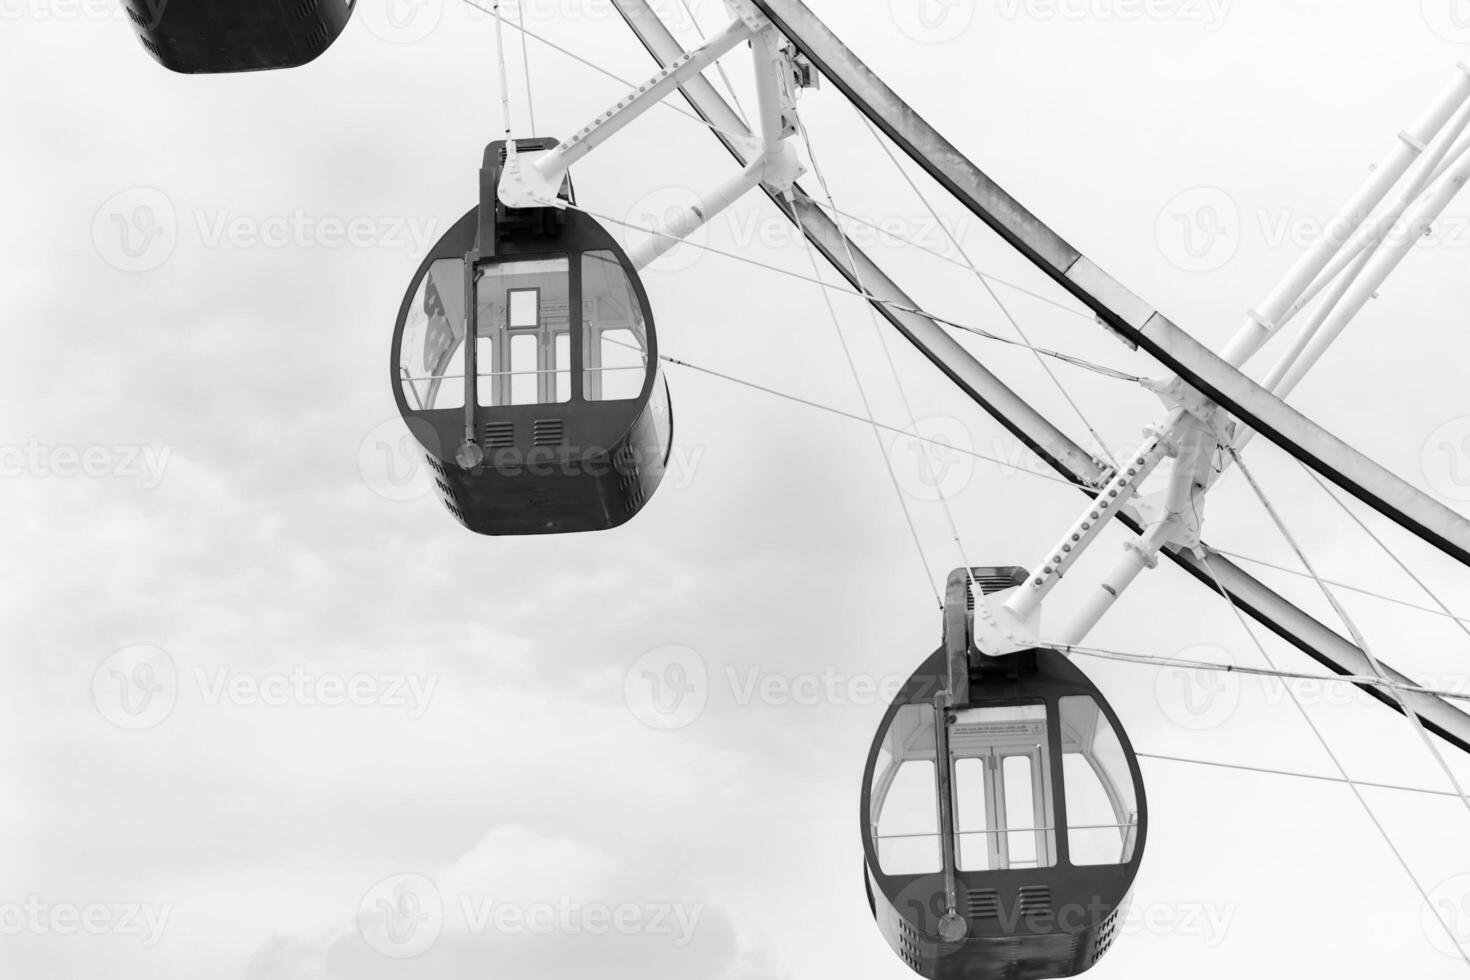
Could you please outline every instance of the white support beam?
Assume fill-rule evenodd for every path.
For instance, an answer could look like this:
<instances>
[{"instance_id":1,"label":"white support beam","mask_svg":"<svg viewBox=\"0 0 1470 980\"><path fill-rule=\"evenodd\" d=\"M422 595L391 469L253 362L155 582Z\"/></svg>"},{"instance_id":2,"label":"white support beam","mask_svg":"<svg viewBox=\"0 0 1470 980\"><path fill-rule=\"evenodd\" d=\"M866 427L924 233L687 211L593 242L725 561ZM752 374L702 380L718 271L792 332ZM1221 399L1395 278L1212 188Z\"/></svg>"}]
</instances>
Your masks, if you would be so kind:
<instances>
[{"instance_id":1,"label":"white support beam","mask_svg":"<svg viewBox=\"0 0 1470 980\"><path fill-rule=\"evenodd\" d=\"M1221 354L1223 360L1237 368L1244 366L1277 328L1291 306L1324 270L1442 131L1455 113L1470 97L1470 66L1461 63L1454 78L1409 130L1400 133L1392 149L1341 211L1326 227L1320 240L1302 256L1257 310L1253 310L1237 335Z\"/></svg>"},{"instance_id":2,"label":"white support beam","mask_svg":"<svg viewBox=\"0 0 1470 980\"><path fill-rule=\"evenodd\" d=\"M689 52L624 98L591 123L536 161L535 167L548 183L559 184L572 165L624 128L644 111L678 91L682 82L705 71L721 57L753 37L756 33L744 19L736 19L694 51Z\"/></svg>"},{"instance_id":3,"label":"white support beam","mask_svg":"<svg viewBox=\"0 0 1470 980\"><path fill-rule=\"evenodd\" d=\"M800 0L752 0L825 76L912 160L1022 255L1097 314L1107 326L1137 344L1205 396L1341 488L1458 561L1470 565L1470 521L1367 458L1318 425L1283 404L1110 277L1009 194L932 127L852 53ZM1465 90L1470 92L1470 77L1462 74Z\"/></svg>"},{"instance_id":4,"label":"white support beam","mask_svg":"<svg viewBox=\"0 0 1470 980\"><path fill-rule=\"evenodd\" d=\"M671 66L685 54L685 49L646 0L613 0L614 6L662 69ZM747 125L740 116L718 93L707 77L699 75L683 80L680 90L701 115L723 138L750 137ZM747 165L752 157L748 156L741 160L742 166Z\"/></svg>"},{"instance_id":5,"label":"white support beam","mask_svg":"<svg viewBox=\"0 0 1470 980\"><path fill-rule=\"evenodd\" d=\"M1278 381L1274 390L1279 397L1286 397L1369 302L1461 191L1470 179L1470 154L1466 154L1405 218L1404 234L1384 246L1373 255L1306 349Z\"/></svg>"},{"instance_id":6,"label":"white support beam","mask_svg":"<svg viewBox=\"0 0 1470 980\"><path fill-rule=\"evenodd\" d=\"M1095 586L1069 625L1058 637L1060 644L1079 645L1144 570L1157 567L1159 554L1167 545L1196 545L1199 532L1199 513L1209 482L1203 474L1218 447L1218 434L1200 419L1187 413L1173 431L1178 451L1159 510L1148 527L1137 539L1125 542L1123 555L1110 573Z\"/></svg>"},{"instance_id":7,"label":"white support beam","mask_svg":"<svg viewBox=\"0 0 1470 980\"><path fill-rule=\"evenodd\" d=\"M698 204L682 208L666 219L635 247L630 250L629 257L635 269L642 271L686 238L694 231L711 220L748 192L760 186L766 171L766 158L764 154L756 161L715 189L702 197Z\"/></svg>"},{"instance_id":8,"label":"white support beam","mask_svg":"<svg viewBox=\"0 0 1470 980\"><path fill-rule=\"evenodd\" d=\"M1432 184L1440 180L1459 159L1470 154L1470 140L1462 141L1461 136L1470 125L1470 103L1466 103L1457 113L1419 163L1394 202L1382 214L1363 227L1310 287L1289 308L1278 327L1278 331L1331 286L1309 319L1263 381L1263 387L1284 400L1290 390L1283 387L1283 382L1318 336L1323 326L1336 311L1391 233L1403 231L1401 220ZM1254 430L1244 429L1236 433L1235 449L1242 451L1255 437Z\"/></svg>"},{"instance_id":9,"label":"white support beam","mask_svg":"<svg viewBox=\"0 0 1470 980\"><path fill-rule=\"evenodd\" d=\"M582 129L528 164L510 145L497 194L503 205L513 208L564 207L557 193L570 167L614 136L641 114L677 92L696 92L724 106L702 72L740 44L750 41L760 112L760 129L756 137L727 105L715 124L730 141L740 143L748 159L741 172L727 179L694 204L674 214L629 254L635 268L642 270L749 192L762 185L782 191L790 188L803 171L794 148L786 141L795 129L788 124L787 86L781 75L791 70L781 47L781 36L759 10L745 0L727 0L735 19L694 51L685 51L642 0L614 0L620 13L632 24L656 38L661 52L659 72Z\"/></svg>"},{"instance_id":10,"label":"white support beam","mask_svg":"<svg viewBox=\"0 0 1470 980\"><path fill-rule=\"evenodd\" d=\"M1358 262L1365 253L1375 250L1394 230L1403 216L1429 186L1445 175L1453 162L1470 150L1470 140L1460 141L1460 137L1470 125L1470 101L1460 110L1422 160L1398 197L1385 212L1360 229L1349 244L1342 249L1317 279L1292 305L1283 316L1278 328L1283 327L1311 303L1330 284L1338 281L1343 272Z\"/></svg>"},{"instance_id":11,"label":"white support beam","mask_svg":"<svg viewBox=\"0 0 1470 980\"><path fill-rule=\"evenodd\" d=\"M1220 355L1231 366L1240 368L1283 323L1305 292L1352 239L1368 240L1363 223L1412 169L1407 186L1385 215L1393 225L1423 189L1470 119L1470 71L1462 63L1455 80L1433 103L1409 133L1401 133L1395 149L1327 228L1318 243L1302 257L1262 305L1265 315L1254 311ZM1201 453L1200 437L1204 431L1193 416L1176 411L1164 431L1168 438L1189 446L1190 466L1181 462L1174 472L1164 508L1095 591L1064 637L1064 643L1079 644L1144 569L1155 567L1159 551L1188 531L1196 544L1199 528L1186 527L1179 514L1197 493L1201 503L1213 482L1208 465L1215 453ZM1283 398L1305 371L1311 367L1394 268L1391 264L1384 272L1370 262L1376 242L1351 267L1291 353L1277 367L1287 377L1267 379L1266 388ZM1364 280L1376 283L1359 303L1355 278L1367 268ZM1414 243L1414 236L1395 244L1406 252ZM1253 433L1244 432L1237 442L1242 448Z\"/></svg>"},{"instance_id":12,"label":"white support beam","mask_svg":"<svg viewBox=\"0 0 1470 980\"><path fill-rule=\"evenodd\" d=\"M1039 608L1041 603L1078 559L1097 538L1103 529L1135 495L1139 487L1165 457L1178 456L1178 448L1173 441L1178 424L1187 416L1181 411L1176 411L1165 425L1155 430L1133 457L1121 462L1119 471L1029 577L1004 604L1004 609L1020 621L1027 621Z\"/></svg>"},{"instance_id":13,"label":"white support beam","mask_svg":"<svg viewBox=\"0 0 1470 980\"><path fill-rule=\"evenodd\" d=\"M721 57L759 33L748 18L737 18L695 51L685 53L579 131L527 165L510 155L497 193L504 205L514 208L561 206L557 192L571 166L618 133L644 112L679 90L684 82L699 75Z\"/></svg>"},{"instance_id":14,"label":"white support beam","mask_svg":"<svg viewBox=\"0 0 1470 980\"><path fill-rule=\"evenodd\" d=\"M774 202L852 286L866 290L873 308L968 396L1055 471L1092 498L1109 477L1095 459L992 373L937 322L911 311L919 308L798 185L786 197L766 189ZM1362 650L1233 563L1201 543L1198 551L1167 544L1161 553L1213 593L1221 589L1244 613L1339 675L1370 676L1373 668ZM742 146L728 135L740 132L739 118L703 77L693 79L682 91L698 113L716 127L715 134L743 167L751 161ZM1437 696L1405 692L1410 705L1429 728L1470 753L1470 716ZM668 63L682 48L644 0L613 0L629 25L659 63ZM1131 298L1136 308L1112 319L1142 327L1155 314L1143 301ZM1139 515L1124 507L1120 520L1136 531L1145 530ZM1390 697L1378 686L1363 686L1365 693L1398 710ZM1412 684L1410 678L1383 665L1391 683ZM1019 220L1030 217L1017 205L1008 213ZM1039 236L1051 235L1050 230L1036 221ZM1066 255L1063 249L1047 249L1041 254ZM1087 281L1082 270L1074 270L1080 281ZM1132 296L1115 284L1117 295ZM1025 247L1023 254L1039 254Z\"/></svg>"},{"instance_id":15,"label":"white support beam","mask_svg":"<svg viewBox=\"0 0 1470 980\"><path fill-rule=\"evenodd\" d=\"M1125 502L1164 455L1179 456L1179 446L1190 445L1188 465L1182 460L1173 477L1163 509L1094 593L1067 632L1065 642L1079 644L1145 568L1155 566L1158 552L1167 545L1179 543L1187 530L1196 543L1199 528L1185 525L1178 515L1196 493L1202 498L1212 483L1206 470L1219 444L1212 429L1210 451L1202 453L1198 442L1203 430L1199 420L1181 408L1175 409L1133 461L1125 463L1110 485L1031 574L1028 580L995 613L1023 623L1034 617L1044 599L1118 511L1109 508L1121 496ZM1409 133L1401 133L1395 149L1334 220L1316 246L1303 257L1263 304L1264 313L1253 312L1220 356L1229 367L1238 369L1261 347L1287 309L1306 290L1418 160L1421 169L1408 194L1431 173L1439 161L1425 150L1436 141L1441 155L1459 134L1470 95L1470 70L1461 65L1454 82L1435 101ZM1345 284L1346 299L1295 367L1304 372L1325 350L1398 263L1385 254L1377 263L1368 263L1362 284ZM1083 257L1073 264L1068 277L1102 296L1111 308L1145 326L1154 321L1146 307ZM1418 230L1422 210L1448 205L1440 187L1416 213L1410 234ZM1400 260L1413 243L1412 236L1391 250ZM1288 372L1285 386L1301 375ZM1453 173L1442 180L1441 187L1453 181ZM988 652L996 655L1009 651L1001 648ZM1222 430L1217 438L1230 439Z\"/></svg>"},{"instance_id":16,"label":"white support beam","mask_svg":"<svg viewBox=\"0 0 1470 980\"><path fill-rule=\"evenodd\" d=\"M756 147L757 157L748 163L742 172L728 179L693 206L683 208L670 216L629 254L635 268L642 270L755 188L763 185L784 194L804 172L794 148L787 139L792 132L786 125L787 106L780 75L789 70L780 49L780 35L774 28L768 27L751 38L758 101L760 138Z\"/></svg>"}]
</instances>

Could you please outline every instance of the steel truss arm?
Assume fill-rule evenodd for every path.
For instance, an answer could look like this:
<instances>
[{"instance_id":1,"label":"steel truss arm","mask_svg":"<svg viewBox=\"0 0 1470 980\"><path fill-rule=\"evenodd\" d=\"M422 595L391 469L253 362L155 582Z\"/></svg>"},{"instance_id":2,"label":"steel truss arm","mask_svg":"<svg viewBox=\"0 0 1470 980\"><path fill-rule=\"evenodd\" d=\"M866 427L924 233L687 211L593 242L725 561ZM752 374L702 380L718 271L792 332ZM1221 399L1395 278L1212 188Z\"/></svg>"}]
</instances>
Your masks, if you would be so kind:
<instances>
[{"instance_id":1,"label":"steel truss arm","mask_svg":"<svg viewBox=\"0 0 1470 980\"><path fill-rule=\"evenodd\" d=\"M741 172L728 178L698 201L668 218L649 240L630 249L629 257L635 268L641 270L750 191L761 185L787 188L804 172L789 138L796 130L791 124L790 87L783 75L792 71L791 51L782 47L780 33L749 0L725 0L732 19L726 27L691 52L679 47L678 56L660 63L660 71L569 138L525 164L514 140L508 138L505 168L496 193L502 204L512 208L565 207L557 191L572 166L629 125L634 119L673 94L686 89L714 93L702 73L741 44L748 42L753 56L759 111L759 131L753 134L738 117L725 118L725 131L743 143ZM502 56L502 86L506 85ZM643 16L658 19L650 11Z\"/></svg>"},{"instance_id":2,"label":"steel truss arm","mask_svg":"<svg viewBox=\"0 0 1470 980\"><path fill-rule=\"evenodd\" d=\"M1126 289L1003 190L915 112L854 55L800 0L752 0L826 77L885 134L953 196L1052 279L1085 304L1107 325L1144 349L1189 384L1336 485L1458 561L1470 566L1470 522L1355 450L1273 396Z\"/></svg>"},{"instance_id":3,"label":"steel truss arm","mask_svg":"<svg viewBox=\"0 0 1470 980\"><path fill-rule=\"evenodd\" d=\"M798 184L792 184L789 195L764 183L762 188L781 212L794 223L853 287L867 290L878 313L919 349L970 398L978 403L1026 446L1064 476L1094 490L1104 485L1108 478L1094 458L994 376L936 321L912 311L921 308L876 263L872 262ZM749 166L752 143L732 137L746 135L745 124L706 78L698 77L681 90L688 101L742 168ZM615 7L658 64L671 64L685 50L645 0L614 0ZM846 261L849 248L858 267L855 273Z\"/></svg>"},{"instance_id":4,"label":"steel truss arm","mask_svg":"<svg viewBox=\"0 0 1470 980\"><path fill-rule=\"evenodd\" d=\"M867 291L874 309L968 396L1057 473L1091 498L1107 483L1110 474L1092 457L989 371L934 320L908 311L919 307L835 223L797 184L786 193L764 187L769 197L852 286ZM1203 560L1184 548L1169 546L1162 553L1212 592L1221 589L1247 615L1338 675L1366 676L1372 673L1370 660L1359 648L1221 555L1202 545ZM695 77L680 90L742 167L750 163L749 144L730 137L746 129L737 115L704 77ZM654 59L663 66L680 58L683 48L644 0L614 0L617 9ZM1465 752L1470 752L1470 716L1438 697L1405 692L1406 699L1428 728ZM1118 519L1136 533L1145 530L1139 514L1126 508ZM1392 696L1376 686L1363 686L1367 693L1398 711ZM1391 682L1410 683L1410 679L1382 664Z\"/></svg>"}]
</instances>

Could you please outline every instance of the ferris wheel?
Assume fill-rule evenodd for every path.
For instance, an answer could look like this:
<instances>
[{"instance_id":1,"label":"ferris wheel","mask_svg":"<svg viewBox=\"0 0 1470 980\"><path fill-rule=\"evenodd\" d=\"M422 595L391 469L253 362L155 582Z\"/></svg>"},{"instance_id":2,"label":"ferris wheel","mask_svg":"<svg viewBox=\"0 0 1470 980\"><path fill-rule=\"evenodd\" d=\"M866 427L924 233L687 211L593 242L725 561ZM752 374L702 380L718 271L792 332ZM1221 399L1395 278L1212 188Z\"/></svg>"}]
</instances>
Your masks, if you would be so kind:
<instances>
[{"instance_id":1,"label":"ferris wheel","mask_svg":"<svg viewBox=\"0 0 1470 980\"><path fill-rule=\"evenodd\" d=\"M865 300L876 322L912 346L969 401L1020 440L1053 477L1078 491L1078 515L1065 526L1041 529L1035 554L975 558L950 520L962 562L937 596L941 634L889 708L867 752L859 821L865 893L881 934L912 971L934 979L1073 977L1097 963L1115 941L1150 835L1146 787L1127 723L1078 663L1092 658L1287 679L1309 676L1356 687L1403 716L1445 778L1445 794L1470 802L1444 753L1470 750L1466 696L1420 683L1379 656L1250 463L1246 449L1261 438L1288 455L1369 534L1342 497L1350 497L1450 559L1470 566L1470 522L1291 407L1286 401L1470 182L1470 67L1462 63L1352 196L1219 352L1212 352L1034 215L919 115L800 0L724 0L727 24L687 48L647 0L613 0L617 13L647 51L654 71L593 120L571 120L564 140L517 129L506 57L507 33L572 56L491 1L506 129L479 161L479 198L426 255L407 288L392 335L389 381L401 416L423 450L445 509L463 528L485 535L573 534L623 526L654 502L678 437L665 364L742 380L660 350L653 302L639 275L676 247L706 248L690 236L751 193L763 193L799 233L814 260L812 276L766 267L818 287L835 323L835 291ZM843 99L855 109L917 193L900 157L986 226L1107 333L1162 366L1164 377L1141 377L1034 343L1009 312L1014 337L934 314L857 241L835 200L801 111L802 97ZM135 4L133 19L149 52L171 70L208 73L293 66L325 53L352 12L341 0L284 4L173 0L157 13ZM635 226L578 197L570 174L641 115L663 105L689 115L731 155L730 171L653 227ZM1151 657L1088 646L1088 638L1128 588L1164 558L1227 606L1256 642L1264 667ZM1080 444L959 340L962 335L1025 348L1042 366L1065 363L1150 392L1163 405L1141 444L1124 453ZM1206 501L1229 472L1237 471L1338 621L1325 623L1205 542ZM1041 614L1054 590L1109 528L1130 532L1121 556L1056 627ZM1428 893L1319 728L1311 730L1421 895ZM1278 668L1251 622L1318 662L1330 673L1308 676ZM757 102L747 115L721 61L747 58ZM1448 605L1389 551L1440 612L1470 634ZM1276 340L1285 348L1259 378L1246 370ZM962 262L994 299L993 280L964 256ZM1448 921L1439 920L1469 967L1470 959ZM865 398L861 422L882 430Z\"/></svg>"}]
</instances>

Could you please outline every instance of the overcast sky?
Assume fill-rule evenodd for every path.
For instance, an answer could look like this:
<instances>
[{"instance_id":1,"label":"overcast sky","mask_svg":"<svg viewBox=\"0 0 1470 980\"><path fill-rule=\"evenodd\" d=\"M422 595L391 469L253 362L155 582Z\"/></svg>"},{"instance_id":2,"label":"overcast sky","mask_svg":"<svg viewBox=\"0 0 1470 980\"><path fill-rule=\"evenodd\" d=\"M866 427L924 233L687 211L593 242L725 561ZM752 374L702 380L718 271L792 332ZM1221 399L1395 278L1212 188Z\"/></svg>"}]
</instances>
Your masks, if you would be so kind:
<instances>
[{"instance_id":1,"label":"overcast sky","mask_svg":"<svg viewBox=\"0 0 1470 980\"><path fill-rule=\"evenodd\" d=\"M874 928L862 893L858 808L863 761L886 703L875 691L905 678L940 639L934 591L959 563L940 490L974 564L1030 564L1068 527L1081 502L850 297L837 298L835 327L815 284L685 246L645 275L666 354L849 412L863 408L836 334L843 331L874 414L998 461L947 454L938 491L920 477L913 444L847 419L674 366L675 465L646 511L613 533L531 540L478 538L453 523L415 468L387 383L392 320L421 255L474 201L481 150L502 128L492 19L455 0L363 0L345 35L318 63L290 72L233 77L177 77L142 52L115 0L0 0L0 74L7 99L0 291L8 334L0 420L0 607L6 616L0 963L20 978L324 980L379 978L889 979L909 975ZM1453 0L811 0L840 36L985 170L1122 281L1211 346L1220 345L1470 53L1470 7ZM1350 789L1338 784L1147 760L1151 832L1128 926L1094 977L1450 977L1468 968ZM1446 504L1470 514L1470 403L1465 387L1470 201L1460 201L1292 400L1296 406ZM1031 340L1147 377L1161 369L1116 342L923 180L937 223L831 85L806 94L801 109L837 207L941 254L869 235L861 241L930 310L1000 333L1013 328L958 257L950 232L979 267L1055 301L995 287ZM1333 764L1279 683L1087 661L1140 750L1335 776ZM575 169L582 206L638 223L724 178L733 164L700 124L657 108ZM1092 638L1097 645L1147 654L1264 662L1227 607L1170 567L1143 579ZM1247 459L1322 573L1420 606L1433 604L1296 464L1262 441ZM1470 952L1470 812L1452 797L1378 789L1363 793L1420 883ZM1296 684L1292 690L1353 777L1444 791L1448 781L1406 723L1350 689ZM1448 619L1349 592L1342 599L1381 659L1433 686L1470 691L1470 636ZM525 0L528 26L627 80L653 73L644 51L602 0ZM566 136L623 95L624 86L533 41L528 49L538 135ZM1062 366L1055 373L1109 447L1129 447L1163 407L1142 387ZM805 277L811 260L765 199L747 198L696 240ZM1205 535L1219 547L1295 569L1293 554L1238 474L1212 496ZM1026 350L965 343L1081 443L1089 429ZM1470 575L1353 506L1451 607L1470 616ZM1050 601L1054 625L1124 540L1112 533ZM1309 579L1249 566L1326 622L1337 622ZM529 133L518 39L508 33L514 126ZM672 1L657 4L692 44L696 24ZM1278 667L1318 668L1262 635ZM705 32L720 27L719 3L690 0ZM746 66L730 58L732 83L753 106Z\"/></svg>"}]
</instances>

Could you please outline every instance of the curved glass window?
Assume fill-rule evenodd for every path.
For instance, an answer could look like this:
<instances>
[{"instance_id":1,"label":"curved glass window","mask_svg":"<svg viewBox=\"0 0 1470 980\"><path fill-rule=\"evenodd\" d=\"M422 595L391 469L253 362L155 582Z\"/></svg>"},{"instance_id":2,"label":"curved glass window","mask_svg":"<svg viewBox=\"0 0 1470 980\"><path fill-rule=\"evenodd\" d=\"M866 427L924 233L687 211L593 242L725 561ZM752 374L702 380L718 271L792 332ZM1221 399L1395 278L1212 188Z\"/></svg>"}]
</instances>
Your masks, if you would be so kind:
<instances>
[{"instance_id":1,"label":"curved glass window","mask_svg":"<svg viewBox=\"0 0 1470 980\"><path fill-rule=\"evenodd\" d=\"M476 364L478 404L485 407L565 402L571 400L570 326L570 263L564 258L489 263L479 270L476 286L477 314Z\"/></svg>"},{"instance_id":2,"label":"curved glass window","mask_svg":"<svg viewBox=\"0 0 1470 980\"><path fill-rule=\"evenodd\" d=\"M953 773L957 867L961 872L1048 867L1056 865L1053 793L1050 770L1047 712L1043 704L970 709L956 712L949 736Z\"/></svg>"},{"instance_id":3,"label":"curved glass window","mask_svg":"<svg viewBox=\"0 0 1470 980\"><path fill-rule=\"evenodd\" d=\"M617 400L638 398L642 391L647 370L648 339L646 326L637 293L624 269L612 251L593 251L582 254L582 277L584 398L588 400Z\"/></svg>"},{"instance_id":4,"label":"curved glass window","mask_svg":"<svg viewBox=\"0 0 1470 980\"><path fill-rule=\"evenodd\" d=\"M898 709L893 724L886 735L874 772L870 798L872 802L872 829L880 870L889 875L932 874L942 870L937 781L935 768L934 709L926 705L904 705Z\"/></svg>"},{"instance_id":5,"label":"curved glass window","mask_svg":"<svg viewBox=\"0 0 1470 980\"><path fill-rule=\"evenodd\" d=\"M460 259L442 259L434 261L420 282L403 329L398 369L400 388L410 408L417 410L463 408L465 392L464 351L465 318L464 313L464 261Z\"/></svg>"},{"instance_id":6,"label":"curved glass window","mask_svg":"<svg viewBox=\"0 0 1470 980\"><path fill-rule=\"evenodd\" d=\"M1132 773L1118 735L1095 700L1087 695L1060 698L1064 785L1067 804L1069 853L1071 864L1081 866L1127 863L1132 858L1137 839L1138 807Z\"/></svg>"}]
</instances>

